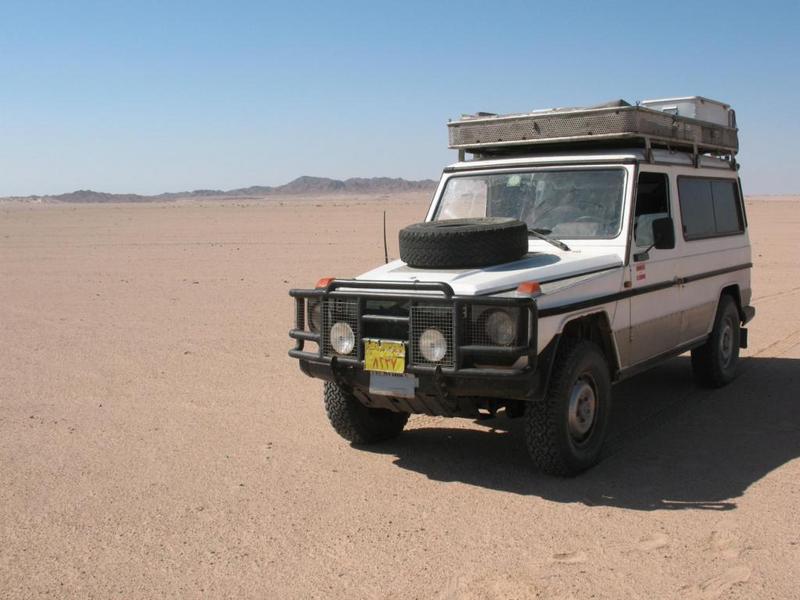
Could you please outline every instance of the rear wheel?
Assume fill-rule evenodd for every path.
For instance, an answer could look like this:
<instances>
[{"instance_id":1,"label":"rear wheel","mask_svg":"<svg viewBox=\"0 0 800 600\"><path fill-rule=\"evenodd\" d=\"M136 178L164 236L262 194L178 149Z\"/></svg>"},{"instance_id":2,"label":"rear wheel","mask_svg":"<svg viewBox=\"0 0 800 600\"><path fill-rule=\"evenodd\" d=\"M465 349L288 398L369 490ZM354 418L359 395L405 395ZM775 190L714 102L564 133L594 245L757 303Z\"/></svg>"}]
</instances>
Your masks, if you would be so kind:
<instances>
[{"instance_id":1,"label":"rear wheel","mask_svg":"<svg viewBox=\"0 0 800 600\"><path fill-rule=\"evenodd\" d=\"M356 444L369 444L395 438L401 433L409 417L408 413L395 412L382 409L370 408L362 404L352 395L333 382L326 382L324 388L324 402L327 415L333 427L340 436L349 441Z\"/></svg>"},{"instance_id":2,"label":"rear wheel","mask_svg":"<svg viewBox=\"0 0 800 600\"><path fill-rule=\"evenodd\" d=\"M694 377L699 384L708 387L717 388L725 385L735 378L739 358L740 338L740 316L734 299L726 294L721 296L712 332L705 344L691 351L691 360Z\"/></svg>"},{"instance_id":3,"label":"rear wheel","mask_svg":"<svg viewBox=\"0 0 800 600\"><path fill-rule=\"evenodd\" d=\"M569 339L564 339L558 353L544 401L529 403L526 409L526 441L529 453L536 466L546 473L563 476L574 475L594 465L599 459L608 426L611 401L611 384L608 366L601 349L592 342Z\"/></svg>"}]
</instances>

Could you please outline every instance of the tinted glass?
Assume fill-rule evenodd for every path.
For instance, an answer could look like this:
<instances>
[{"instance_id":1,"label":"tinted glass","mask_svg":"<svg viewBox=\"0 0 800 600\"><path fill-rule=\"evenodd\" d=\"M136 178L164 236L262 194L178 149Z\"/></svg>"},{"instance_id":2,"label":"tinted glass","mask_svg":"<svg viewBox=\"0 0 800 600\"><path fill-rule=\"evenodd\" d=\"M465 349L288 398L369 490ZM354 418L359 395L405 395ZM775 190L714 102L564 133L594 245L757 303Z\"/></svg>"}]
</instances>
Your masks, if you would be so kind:
<instances>
[{"instance_id":1,"label":"tinted glass","mask_svg":"<svg viewBox=\"0 0 800 600\"><path fill-rule=\"evenodd\" d=\"M730 233L735 233L743 230L740 215L739 207L738 190L735 182L728 181L715 180L711 182L713 202L717 233L721 234Z\"/></svg>"},{"instance_id":2,"label":"tinted glass","mask_svg":"<svg viewBox=\"0 0 800 600\"><path fill-rule=\"evenodd\" d=\"M716 235L716 230L713 201L710 180L696 178L680 177L678 181L679 191L679 198L684 236L688 239Z\"/></svg>"}]
</instances>

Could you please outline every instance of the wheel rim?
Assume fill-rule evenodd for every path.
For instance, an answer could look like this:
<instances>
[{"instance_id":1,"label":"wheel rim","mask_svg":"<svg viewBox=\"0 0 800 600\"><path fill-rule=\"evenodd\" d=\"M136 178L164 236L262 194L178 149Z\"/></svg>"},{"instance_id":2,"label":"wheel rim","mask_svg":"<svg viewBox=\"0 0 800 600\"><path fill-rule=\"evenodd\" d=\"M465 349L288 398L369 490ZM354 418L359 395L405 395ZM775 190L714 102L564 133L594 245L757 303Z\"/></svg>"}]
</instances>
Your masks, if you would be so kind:
<instances>
[{"instance_id":1,"label":"wheel rim","mask_svg":"<svg viewBox=\"0 0 800 600\"><path fill-rule=\"evenodd\" d=\"M588 374L584 374L576 380L570 392L568 422L570 435L574 441L581 442L588 438L596 421L598 405L594 381Z\"/></svg>"},{"instance_id":2,"label":"wheel rim","mask_svg":"<svg viewBox=\"0 0 800 600\"><path fill-rule=\"evenodd\" d=\"M733 325L730 319L725 319L719 338L719 350L721 366L726 369L731 362L734 350L734 330Z\"/></svg>"}]
</instances>

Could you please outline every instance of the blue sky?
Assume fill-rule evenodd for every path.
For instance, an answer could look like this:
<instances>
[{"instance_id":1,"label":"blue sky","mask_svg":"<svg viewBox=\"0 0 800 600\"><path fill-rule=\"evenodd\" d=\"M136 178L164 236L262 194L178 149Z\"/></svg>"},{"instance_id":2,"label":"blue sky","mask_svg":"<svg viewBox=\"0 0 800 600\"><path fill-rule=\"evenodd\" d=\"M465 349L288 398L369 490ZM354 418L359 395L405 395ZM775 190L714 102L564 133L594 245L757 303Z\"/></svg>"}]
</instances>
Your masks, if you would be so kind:
<instances>
[{"instance_id":1,"label":"blue sky","mask_svg":"<svg viewBox=\"0 0 800 600\"><path fill-rule=\"evenodd\" d=\"M615 98L636 99L697 94L729 102L736 108L740 129L742 175L746 193L800 193L800 34L800 2L455 2L291 2L115 2L14 2L0 0L0 196L59 193L81 188L140 193L280 184L304 174L344 178L354 176L438 177L441 167L456 157L447 147L446 120L468 111L514 112L543 107L590 104Z\"/></svg>"}]
</instances>

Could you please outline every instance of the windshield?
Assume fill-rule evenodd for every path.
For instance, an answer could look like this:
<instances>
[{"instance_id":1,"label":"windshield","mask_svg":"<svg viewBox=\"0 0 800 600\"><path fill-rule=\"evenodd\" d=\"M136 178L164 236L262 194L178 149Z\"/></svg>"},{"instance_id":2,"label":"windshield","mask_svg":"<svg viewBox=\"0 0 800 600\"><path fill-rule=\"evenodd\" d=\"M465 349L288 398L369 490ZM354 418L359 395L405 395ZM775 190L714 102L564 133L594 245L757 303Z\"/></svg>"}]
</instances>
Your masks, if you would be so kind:
<instances>
[{"instance_id":1,"label":"windshield","mask_svg":"<svg viewBox=\"0 0 800 600\"><path fill-rule=\"evenodd\" d=\"M526 222L529 228L556 238L579 239L609 239L617 236L620 230L625 174L624 169L547 170L494 174L481 174L453 177L448 180L440 201L435 220L484 217L510 217Z\"/></svg>"}]
</instances>

